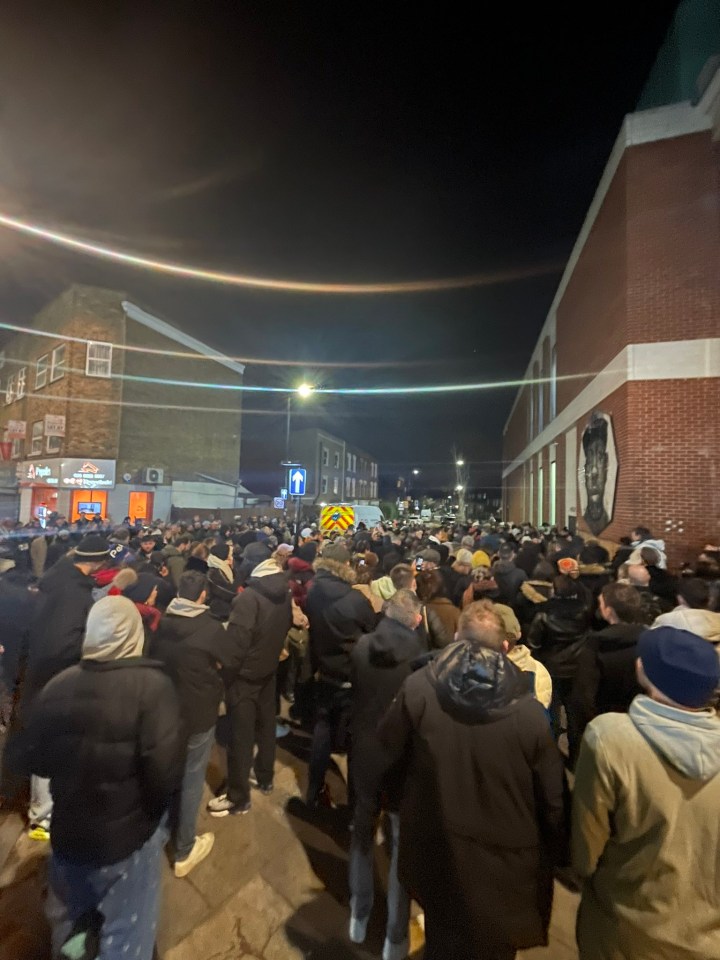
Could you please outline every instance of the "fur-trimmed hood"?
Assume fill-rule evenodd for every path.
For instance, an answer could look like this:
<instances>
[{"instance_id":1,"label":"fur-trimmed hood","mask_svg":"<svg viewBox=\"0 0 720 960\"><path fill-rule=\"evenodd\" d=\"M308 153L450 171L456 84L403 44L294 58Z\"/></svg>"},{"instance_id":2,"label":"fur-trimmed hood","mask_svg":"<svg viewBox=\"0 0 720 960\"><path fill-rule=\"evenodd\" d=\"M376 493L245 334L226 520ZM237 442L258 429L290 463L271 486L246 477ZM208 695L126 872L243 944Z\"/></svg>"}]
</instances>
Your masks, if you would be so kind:
<instances>
[{"instance_id":1,"label":"fur-trimmed hood","mask_svg":"<svg viewBox=\"0 0 720 960\"><path fill-rule=\"evenodd\" d=\"M350 567L337 561L327 558L320 557L313 563L313 569L317 575L320 571L325 571L329 574L338 578L351 585L356 582L356 575L354 570Z\"/></svg>"},{"instance_id":2,"label":"fur-trimmed hood","mask_svg":"<svg viewBox=\"0 0 720 960\"><path fill-rule=\"evenodd\" d=\"M546 602L552 594L553 587L552 583L545 581L526 581L522 583L520 590L524 598L535 604L541 604Z\"/></svg>"}]
</instances>

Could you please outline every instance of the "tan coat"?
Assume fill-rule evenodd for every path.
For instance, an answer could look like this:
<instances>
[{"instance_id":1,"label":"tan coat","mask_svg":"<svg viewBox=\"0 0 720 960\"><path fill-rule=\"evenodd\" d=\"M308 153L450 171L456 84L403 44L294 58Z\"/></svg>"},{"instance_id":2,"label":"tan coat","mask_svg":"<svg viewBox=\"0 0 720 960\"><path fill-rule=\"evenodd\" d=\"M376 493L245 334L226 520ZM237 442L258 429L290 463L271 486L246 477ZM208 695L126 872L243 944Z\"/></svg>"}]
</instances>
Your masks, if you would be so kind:
<instances>
[{"instance_id":1,"label":"tan coat","mask_svg":"<svg viewBox=\"0 0 720 960\"><path fill-rule=\"evenodd\" d=\"M605 714L592 721L586 729L577 766L573 802L572 863L584 881L577 931L581 960L709 960L720 957L720 720L713 711L689 712L661 705L641 695L632 702L629 714Z\"/></svg>"}]
</instances>

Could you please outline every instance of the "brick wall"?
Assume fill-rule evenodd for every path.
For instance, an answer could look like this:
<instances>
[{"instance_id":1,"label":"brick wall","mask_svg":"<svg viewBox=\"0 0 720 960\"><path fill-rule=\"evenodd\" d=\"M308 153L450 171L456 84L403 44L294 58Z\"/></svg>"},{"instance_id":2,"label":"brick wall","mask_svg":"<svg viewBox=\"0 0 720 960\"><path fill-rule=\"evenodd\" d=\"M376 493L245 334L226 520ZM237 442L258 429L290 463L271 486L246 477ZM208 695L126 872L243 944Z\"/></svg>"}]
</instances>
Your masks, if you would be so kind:
<instances>
[{"instance_id":1,"label":"brick wall","mask_svg":"<svg viewBox=\"0 0 720 960\"><path fill-rule=\"evenodd\" d=\"M243 384L240 375L217 362L202 356L193 357L173 356L174 352L187 353L189 349L129 318L127 322L127 345L161 352L128 351L125 360L125 373L131 377L172 380L209 386L185 386L126 379L124 385L118 472L135 474L145 467L161 467L169 473L167 479L197 480L197 472L232 482L237 479L240 465L240 428L242 393L236 389L216 389L224 386L237 387Z\"/></svg>"},{"instance_id":2,"label":"brick wall","mask_svg":"<svg viewBox=\"0 0 720 960\"><path fill-rule=\"evenodd\" d=\"M627 252L628 274L627 311L627 342L652 342L717 336L720 332L720 202L718 150L713 145L709 132L633 147L627 154Z\"/></svg>"}]
</instances>

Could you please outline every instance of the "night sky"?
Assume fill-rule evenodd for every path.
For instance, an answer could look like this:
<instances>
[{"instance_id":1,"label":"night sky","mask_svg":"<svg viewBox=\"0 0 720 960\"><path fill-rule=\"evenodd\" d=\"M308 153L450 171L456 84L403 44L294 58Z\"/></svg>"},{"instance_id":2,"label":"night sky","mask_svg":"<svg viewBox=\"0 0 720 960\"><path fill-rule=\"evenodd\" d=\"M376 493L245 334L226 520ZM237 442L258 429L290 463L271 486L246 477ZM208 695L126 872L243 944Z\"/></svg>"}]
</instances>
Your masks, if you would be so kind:
<instances>
[{"instance_id":1,"label":"night sky","mask_svg":"<svg viewBox=\"0 0 720 960\"><path fill-rule=\"evenodd\" d=\"M247 366L247 383L294 386L304 379L331 387L493 381L521 377L625 113L633 109L676 4L593 4L575 18L539 5L533 21L515 5L477 9L471 26L465 5L276 3L82 4L19 4L4 24L0 64L0 210L134 252L225 270L301 280L375 282L516 271L526 278L467 290L416 295L326 296L249 291L159 276L80 257L0 230L0 312L7 323L27 323L37 309L73 281L125 290L131 299L232 355L303 361L307 366ZM321 424L378 456L385 479L419 468L429 485L451 482L450 449L455 441L471 466L472 486L499 482L502 428L516 390L507 389L447 397L312 399L294 425ZM283 417L257 413L244 419L244 482L252 489L266 489L263 461L275 463L285 437ZM248 410L280 410L285 400L250 396ZM347 361L398 363L377 369L316 366Z\"/></svg>"}]
</instances>

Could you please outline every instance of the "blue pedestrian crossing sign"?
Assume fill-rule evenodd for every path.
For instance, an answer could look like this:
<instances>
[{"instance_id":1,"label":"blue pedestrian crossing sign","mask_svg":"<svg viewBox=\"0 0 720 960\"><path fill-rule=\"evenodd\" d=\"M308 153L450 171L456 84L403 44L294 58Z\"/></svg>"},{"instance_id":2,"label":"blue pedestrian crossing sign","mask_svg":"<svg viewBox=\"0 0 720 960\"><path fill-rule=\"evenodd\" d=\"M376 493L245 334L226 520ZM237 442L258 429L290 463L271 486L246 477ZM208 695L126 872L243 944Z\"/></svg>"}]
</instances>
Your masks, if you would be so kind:
<instances>
[{"instance_id":1,"label":"blue pedestrian crossing sign","mask_svg":"<svg viewBox=\"0 0 720 960\"><path fill-rule=\"evenodd\" d=\"M283 500L287 500L288 498L288 489L286 488L281 488L280 495L280 496Z\"/></svg>"},{"instance_id":2,"label":"blue pedestrian crossing sign","mask_svg":"<svg viewBox=\"0 0 720 960\"><path fill-rule=\"evenodd\" d=\"M289 472L289 487L291 496L301 497L305 495L306 488L307 472L305 468L292 468Z\"/></svg>"}]
</instances>

